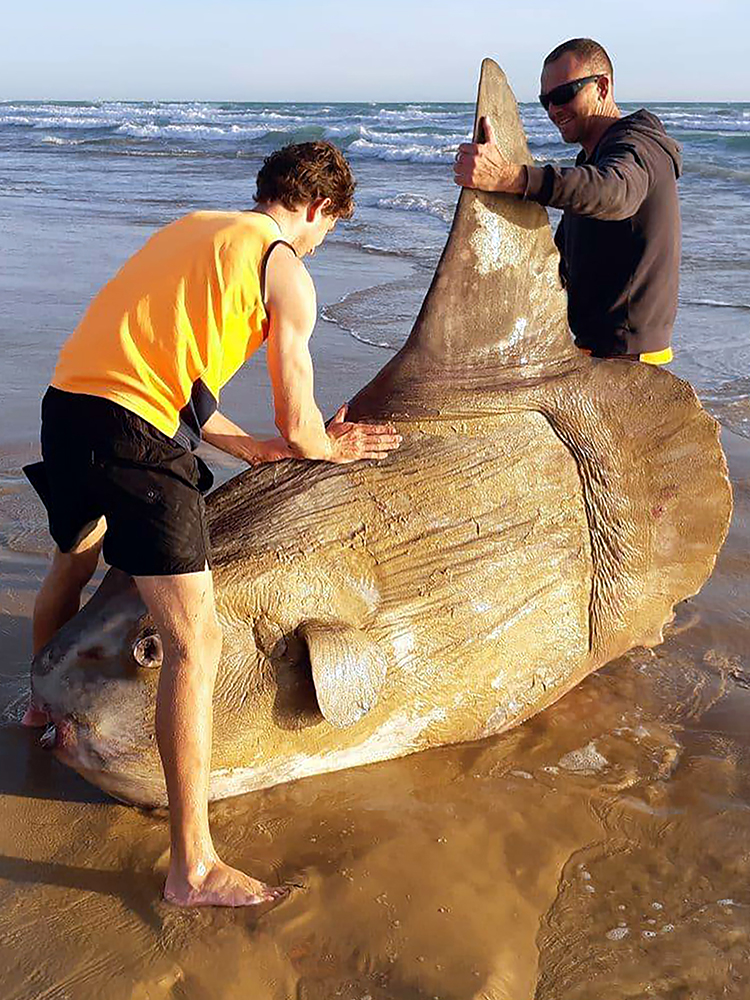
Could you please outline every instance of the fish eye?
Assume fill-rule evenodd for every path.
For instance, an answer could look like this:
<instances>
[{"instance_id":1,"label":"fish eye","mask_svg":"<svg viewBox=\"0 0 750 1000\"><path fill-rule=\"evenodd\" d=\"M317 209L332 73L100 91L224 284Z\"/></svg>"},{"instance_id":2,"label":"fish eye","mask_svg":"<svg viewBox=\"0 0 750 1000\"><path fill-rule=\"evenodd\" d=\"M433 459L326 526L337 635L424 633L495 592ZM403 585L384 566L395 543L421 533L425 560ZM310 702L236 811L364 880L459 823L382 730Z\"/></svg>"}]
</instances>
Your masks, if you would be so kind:
<instances>
[{"instance_id":1,"label":"fish eye","mask_svg":"<svg viewBox=\"0 0 750 1000\"><path fill-rule=\"evenodd\" d=\"M163 659L163 645L160 637L156 632L145 636L137 641L133 649L133 657L140 666L148 668L155 668L161 666Z\"/></svg>"}]
</instances>

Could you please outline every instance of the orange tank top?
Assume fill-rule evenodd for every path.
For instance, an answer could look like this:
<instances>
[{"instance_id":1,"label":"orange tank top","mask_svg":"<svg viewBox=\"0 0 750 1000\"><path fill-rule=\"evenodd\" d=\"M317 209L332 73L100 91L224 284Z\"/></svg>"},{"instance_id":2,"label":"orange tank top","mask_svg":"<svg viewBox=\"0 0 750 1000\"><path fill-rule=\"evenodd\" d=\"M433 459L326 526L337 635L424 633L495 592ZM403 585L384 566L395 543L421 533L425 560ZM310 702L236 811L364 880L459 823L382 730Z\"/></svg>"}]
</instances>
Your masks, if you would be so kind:
<instances>
[{"instance_id":1,"label":"orange tank top","mask_svg":"<svg viewBox=\"0 0 750 1000\"><path fill-rule=\"evenodd\" d=\"M200 439L200 427L217 408L221 388L267 338L268 320L263 300L265 263L271 247L282 241L278 224L269 216L255 212L200 212L185 216L155 233L100 291L60 353L51 384L62 390L107 398L140 416L163 433L191 446Z\"/></svg>"}]
</instances>

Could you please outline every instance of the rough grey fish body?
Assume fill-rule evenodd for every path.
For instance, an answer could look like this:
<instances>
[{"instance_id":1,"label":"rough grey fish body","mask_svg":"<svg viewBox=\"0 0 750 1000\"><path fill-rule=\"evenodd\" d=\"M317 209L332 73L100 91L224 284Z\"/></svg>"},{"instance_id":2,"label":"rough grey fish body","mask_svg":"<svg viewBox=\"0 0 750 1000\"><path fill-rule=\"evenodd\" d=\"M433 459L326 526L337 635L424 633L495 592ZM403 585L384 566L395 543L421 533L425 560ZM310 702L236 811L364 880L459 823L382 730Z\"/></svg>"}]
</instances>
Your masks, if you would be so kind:
<instances>
[{"instance_id":1,"label":"rough grey fish body","mask_svg":"<svg viewBox=\"0 0 750 1000\"><path fill-rule=\"evenodd\" d=\"M572 345L546 211L513 197L464 191L435 278L407 344L351 403L352 416L393 419L406 442L383 463L348 466L293 462L246 471L213 493L208 501L218 613L225 633L215 697L211 798L218 798L306 776L502 732L548 706L593 670L635 645L656 645L677 601L696 593L711 572L731 516L731 494L715 421L704 412L689 385L652 366L587 358ZM146 804L163 803L166 795L152 728L160 647L130 578L112 570L93 599L36 658L34 692L66 726L60 757L119 798ZM489 114L506 157L531 162L514 98L498 66L484 60L476 117Z\"/></svg>"}]
</instances>

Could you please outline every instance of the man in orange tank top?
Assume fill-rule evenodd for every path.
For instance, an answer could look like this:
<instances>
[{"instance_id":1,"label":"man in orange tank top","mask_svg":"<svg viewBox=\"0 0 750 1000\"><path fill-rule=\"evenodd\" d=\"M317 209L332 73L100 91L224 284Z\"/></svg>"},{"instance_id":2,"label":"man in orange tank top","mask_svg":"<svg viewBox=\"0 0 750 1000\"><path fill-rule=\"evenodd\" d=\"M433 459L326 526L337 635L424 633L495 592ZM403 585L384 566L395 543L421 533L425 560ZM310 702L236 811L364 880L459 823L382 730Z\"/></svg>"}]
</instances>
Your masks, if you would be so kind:
<instances>
[{"instance_id":1,"label":"man in orange tank top","mask_svg":"<svg viewBox=\"0 0 750 1000\"><path fill-rule=\"evenodd\" d=\"M348 423L343 405L327 428L313 395L313 367L308 345L316 320L315 289L301 258L318 248L337 221L352 215L354 182L347 162L331 143L315 142L285 147L267 158L257 178L256 207L247 213L194 213L157 232L102 289L62 351L42 409L42 462L25 470L46 505L56 550L34 608L33 639L35 656L79 610L82 591L94 573L102 549L106 561L132 576L162 639L163 651L156 710L156 733L169 795L171 858L163 896L177 905L252 905L274 899L284 893L222 863L212 843L207 806L211 745L212 695L223 640L215 609L202 493L211 483L211 474L191 451L200 438L252 465L292 458L344 463L385 457L401 440L392 426ZM262 441L255 439L218 410L220 388L264 341L280 438ZM33 695L23 722L31 726L46 724L49 716Z\"/></svg>"}]
</instances>

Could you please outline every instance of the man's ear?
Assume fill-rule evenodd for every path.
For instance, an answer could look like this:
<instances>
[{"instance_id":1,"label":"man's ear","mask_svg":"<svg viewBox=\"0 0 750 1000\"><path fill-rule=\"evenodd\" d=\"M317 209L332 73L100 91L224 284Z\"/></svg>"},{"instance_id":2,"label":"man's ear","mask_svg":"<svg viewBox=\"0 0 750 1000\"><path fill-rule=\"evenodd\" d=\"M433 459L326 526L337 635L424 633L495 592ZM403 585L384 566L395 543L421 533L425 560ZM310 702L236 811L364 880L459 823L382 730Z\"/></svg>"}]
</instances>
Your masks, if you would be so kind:
<instances>
[{"instance_id":1,"label":"man's ear","mask_svg":"<svg viewBox=\"0 0 750 1000\"><path fill-rule=\"evenodd\" d=\"M596 82L600 98L605 101L611 94L611 87L609 77L603 74Z\"/></svg>"},{"instance_id":2,"label":"man's ear","mask_svg":"<svg viewBox=\"0 0 750 1000\"><path fill-rule=\"evenodd\" d=\"M317 220L320 214L323 214L327 208L331 206L331 200L328 198L324 198L320 199L316 199L309 203L308 206L306 215L307 221L311 223Z\"/></svg>"}]
</instances>

